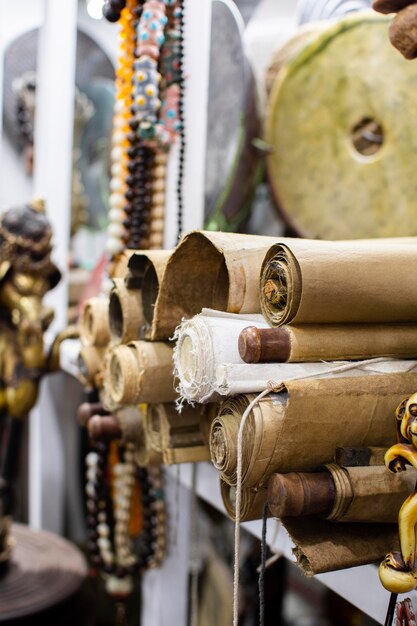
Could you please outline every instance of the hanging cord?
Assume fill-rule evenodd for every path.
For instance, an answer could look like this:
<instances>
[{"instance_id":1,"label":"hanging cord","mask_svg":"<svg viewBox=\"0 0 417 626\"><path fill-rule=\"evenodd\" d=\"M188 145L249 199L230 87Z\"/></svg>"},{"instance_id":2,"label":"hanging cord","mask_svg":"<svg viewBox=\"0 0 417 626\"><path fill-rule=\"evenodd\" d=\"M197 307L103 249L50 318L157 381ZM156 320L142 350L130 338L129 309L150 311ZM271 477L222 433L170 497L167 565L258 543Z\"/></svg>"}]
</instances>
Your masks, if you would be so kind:
<instances>
[{"instance_id":1,"label":"hanging cord","mask_svg":"<svg viewBox=\"0 0 417 626\"><path fill-rule=\"evenodd\" d=\"M262 521L261 553L261 562L258 582L259 594L259 626L264 626L265 608L265 595L264 582L266 566L266 554L267 550L266 539L267 527L268 507L268 503L265 503L263 508Z\"/></svg>"},{"instance_id":2,"label":"hanging cord","mask_svg":"<svg viewBox=\"0 0 417 626\"><path fill-rule=\"evenodd\" d=\"M271 389L265 389L250 403L243 414L238 433L237 448L237 476L236 493L235 516L235 542L234 565L233 598L233 626L238 626L238 603L239 581L240 547L240 525L241 503L242 479L242 453L243 433L246 421L253 408L262 398L270 393Z\"/></svg>"},{"instance_id":3,"label":"hanging cord","mask_svg":"<svg viewBox=\"0 0 417 626\"><path fill-rule=\"evenodd\" d=\"M178 115L180 130L179 161L178 168L177 191L177 244L183 232L183 212L184 208L183 195L183 188L184 170L186 143L185 118L184 112L185 90L184 55L185 19L185 0L179 0L179 7L180 11L179 22L179 89Z\"/></svg>"},{"instance_id":4,"label":"hanging cord","mask_svg":"<svg viewBox=\"0 0 417 626\"><path fill-rule=\"evenodd\" d=\"M191 582L190 599L190 626L198 626L198 576L199 572L198 563L198 544L199 540L198 523L198 515L196 486L197 468L196 464L192 464L192 470L191 513L191 538L190 561Z\"/></svg>"},{"instance_id":5,"label":"hanging cord","mask_svg":"<svg viewBox=\"0 0 417 626\"><path fill-rule=\"evenodd\" d=\"M394 593L391 593L388 607L384 626L392 626L398 594Z\"/></svg>"},{"instance_id":6,"label":"hanging cord","mask_svg":"<svg viewBox=\"0 0 417 626\"><path fill-rule=\"evenodd\" d=\"M178 543L178 531L179 527L180 507L180 496L181 478L180 471L181 465L178 464L176 467L175 488L175 493L174 497L175 505L175 512L172 526L171 537L171 543L172 547L177 547Z\"/></svg>"}]
</instances>

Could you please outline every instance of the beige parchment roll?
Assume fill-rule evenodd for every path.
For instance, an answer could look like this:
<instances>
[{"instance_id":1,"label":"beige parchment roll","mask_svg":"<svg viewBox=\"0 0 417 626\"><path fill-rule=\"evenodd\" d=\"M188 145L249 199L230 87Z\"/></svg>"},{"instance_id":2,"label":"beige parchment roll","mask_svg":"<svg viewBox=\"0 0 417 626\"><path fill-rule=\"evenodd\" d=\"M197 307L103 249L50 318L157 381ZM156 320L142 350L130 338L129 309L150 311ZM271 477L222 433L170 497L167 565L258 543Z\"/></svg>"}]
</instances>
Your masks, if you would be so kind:
<instances>
[{"instance_id":1,"label":"beige parchment roll","mask_svg":"<svg viewBox=\"0 0 417 626\"><path fill-rule=\"evenodd\" d=\"M150 448L153 454L152 456L159 459L161 463L163 458L162 451L162 436L160 416L158 412L154 410L156 405L147 404L146 415L144 422L144 427L146 435L146 440L148 448Z\"/></svg>"},{"instance_id":2,"label":"beige parchment roll","mask_svg":"<svg viewBox=\"0 0 417 626\"><path fill-rule=\"evenodd\" d=\"M103 365L104 347L86 346L82 346L77 361L81 383L87 386L96 386L96 377L102 369Z\"/></svg>"},{"instance_id":3,"label":"beige parchment roll","mask_svg":"<svg viewBox=\"0 0 417 626\"><path fill-rule=\"evenodd\" d=\"M240 520L241 522L250 521L262 518L263 509L267 499L267 492L266 488L255 489L247 488L243 488L241 495ZM236 490L235 486L230 485L221 479L220 480L220 489L222 498L226 511L230 518L234 521L235 519Z\"/></svg>"},{"instance_id":4,"label":"beige parchment roll","mask_svg":"<svg viewBox=\"0 0 417 626\"><path fill-rule=\"evenodd\" d=\"M413 392L417 385L417 374L389 374L364 377L292 380L285 383L281 392L264 397L250 412L243 434L242 463L242 484L246 487L263 486L273 472L312 471L322 464L332 462L337 446L389 446L396 438L394 412L400 401ZM210 450L212 461L224 480L230 484L236 484L237 454L237 436L242 415L255 395L240 395L226 401L221 405L219 416L211 423Z\"/></svg>"},{"instance_id":5,"label":"beige parchment roll","mask_svg":"<svg viewBox=\"0 0 417 626\"><path fill-rule=\"evenodd\" d=\"M314 515L337 522L397 523L399 511L405 500L413 491L416 485L417 471L411 467L407 471L394 474L383 465L373 466L342 467L335 462L319 468L317 472L304 472L274 473L268 482L268 505L273 516L278 518Z\"/></svg>"},{"instance_id":6,"label":"beige parchment roll","mask_svg":"<svg viewBox=\"0 0 417 626\"><path fill-rule=\"evenodd\" d=\"M95 297L88 300L85 305L82 314L80 322L80 336L82 344L86 346L90 346L103 347L107 345L110 340L110 334L108 313L109 301L107 298L101 298Z\"/></svg>"},{"instance_id":7,"label":"beige parchment roll","mask_svg":"<svg viewBox=\"0 0 417 626\"><path fill-rule=\"evenodd\" d=\"M136 461L140 467L144 467L149 465L162 463L161 438L158 429L159 424L151 419L146 408L146 412L140 411L141 415L140 420L137 424L135 430L135 443Z\"/></svg>"},{"instance_id":8,"label":"beige parchment roll","mask_svg":"<svg viewBox=\"0 0 417 626\"><path fill-rule=\"evenodd\" d=\"M205 407L200 406L190 407L185 407L179 415L176 409L175 404L171 403L148 405L148 415L151 420L159 425L163 462L170 465L180 463L207 461L211 459L208 447L204 441L201 426L206 412Z\"/></svg>"},{"instance_id":9,"label":"beige parchment roll","mask_svg":"<svg viewBox=\"0 0 417 626\"><path fill-rule=\"evenodd\" d=\"M239 349L241 357L247 362L305 362L366 359L378 357L413 359L417 358L417 324L309 324L260 329L252 327L246 329L239 335Z\"/></svg>"},{"instance_id":10,"label":"beige parchment roll","mask_svg":"<svg viewBox=\"0 0 417 626\"><path fill-rule=\"evenodd\" d=\"M272 327L286 324L367 323L416 322L417 318L417 294L414 288L417 278L417 241L399 240L344 242L311 242L303 239L273 245L266 255L262 266L260 283L262 312Z\"/></svg>"},{"instance_id":11,"label":"beige parchment roll","mask_svg":"<svg viewBox=\"0 0 417 626\"><path fill-rule=\"evenodd\" d=\"M122 439L123 443L131 443L137 446L141 445L143 426L143 422L145 415L143 407L136 405L125 405L117 410L115 414L120 425L122 433Z\"/></svg>"},{"instance_id":12,"label":"beige parchment roll","mask_svg":"<svg viewBox=\"0 0 417 626\"><path fill-rule=\"evenodd\" d=\"M126 276L128 268L128 264L131 257L135 252L134 250L125 250L120 254L116 258L111 264L109 268L109 276L113 279L119 278L123 278Z\"/></svg>"},{"instance_id":13,"label":"beige parchment roll","mask_svg":"<svg viewBox=\"0 0 417 626\"><path fill-rule=\"evenodd\" d=\"M140 289L136 289L128 288L124 279L116 278L113 282L113 287L110 293L109 306L109 325L111 337L114 344L122 343L124 344L139 339L141 327L143 326L144 322L142 303L142 293Z\"/></svg>"},{"instance_id":14,"label":"beige parchment roll","mask_svg":"<svg viewBox=\"0 0 417 626\"><path fill-rule=\"evenodd\" d=\"M158 297L160 285L168 262L173 252L172 250L150 250L146 251L135 252L131 257L128 266L129 272L126 283L130 286L141 290L141 313L143 317L143 327L141 337L150 338L155 304Z\"/></svg>"},{"instance_id":15,"label":"beige parchment roll","mask_svg":"<svg viewBox=\"0 0 417 626\"><path fill-rule=\"evenodd\" d=\"M399 511L406 498L412 493L416 486L417 472L414 468L410 467L404 472L393 474L384 466L338 468L335 464L326 466L332 475L336 486L336 496L333 508L327 518L329 521L352 522L368 522L397 523ZM337 479L342 471L347 477L347 482Z\"/></svg>"},{"instance_id":16,"label":"beige parchment roll","mask_svg":"<svg viewBox=\"0 0 417 626\"><path fill-rule=\"evenodd\" d=\"M218 232L195 231L185 236L169 259L162 281L158 298L156 302L150 339L165 339L171 337L176 327L184 317L191 317L199 313L204 307L232 313L260 313L259 290L259 275L262 261L267 251L276 239L268 237Z\"/></svg>"},{"instance_id":17,"label":"beige parchment roll","mask_svg":"<svg viewBox=\"0 0 417 626\"><path fill-rule=\"evenodd\" d=\"M173 382L172 347L169 343L159 342L135 341L128 344L118 346L112 350L107 361L104 375L103 386L113 402L120 405L125 404L171 402L177 398Z\"/></svg>"},{"instance_id":18,"label":"beige parchment roll","mask_svg":"<svg viewBox=\"0 0 417 626\"><path fill-rule=\"evenodd\" d=\"M207 447L208 451L209 449L210 436L211 426L213 421L218 415L220 407L218 403L212 402L214 403L205 404L204 407L205 410L202 414L200 425L204 443Z\"/></svg>"},{"instance_id":19,"label":"beige parchment roll","mask_svg":"<svg viewBox=\"0 0 417 626\"><path fill-rule=\"evenodd\" d=\"M281 520L295 545L293 552L296 557L298 564L307 576L312 576L322 573L378 562L384 559L387 552L393 549L399 550L398 533L397 526L393 524L361 523L351 523L339 524L313 517L301 517L297 518L285 518Z\"/></svg>"}]
</instances>

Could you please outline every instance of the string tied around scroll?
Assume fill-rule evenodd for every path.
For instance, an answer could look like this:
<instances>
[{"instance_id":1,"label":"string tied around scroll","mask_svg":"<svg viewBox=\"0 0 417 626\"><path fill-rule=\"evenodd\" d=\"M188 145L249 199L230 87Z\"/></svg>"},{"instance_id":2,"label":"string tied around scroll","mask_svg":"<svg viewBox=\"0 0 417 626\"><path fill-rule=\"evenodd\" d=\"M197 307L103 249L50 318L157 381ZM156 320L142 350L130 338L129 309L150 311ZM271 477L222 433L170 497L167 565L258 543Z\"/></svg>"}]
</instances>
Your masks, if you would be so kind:
<instances>
[{"instance_id":1,"label":"string tied around scroll","mask_svg":"<svg viewBox=\"0 0 417 626\"><path fill-rule=\"evenodd\" d=\"M240 551L240 516L241 504L242 482L242 455L243 433L246 421L252 410L259 402L260 400L271 392L269 387L259 394L250 403L243 414L238 433L237 448L237 477L236 492L235 515L235 541L234 564L233 597L233 626L238 626L238 602Z\"/></svg>"}]
</instances>

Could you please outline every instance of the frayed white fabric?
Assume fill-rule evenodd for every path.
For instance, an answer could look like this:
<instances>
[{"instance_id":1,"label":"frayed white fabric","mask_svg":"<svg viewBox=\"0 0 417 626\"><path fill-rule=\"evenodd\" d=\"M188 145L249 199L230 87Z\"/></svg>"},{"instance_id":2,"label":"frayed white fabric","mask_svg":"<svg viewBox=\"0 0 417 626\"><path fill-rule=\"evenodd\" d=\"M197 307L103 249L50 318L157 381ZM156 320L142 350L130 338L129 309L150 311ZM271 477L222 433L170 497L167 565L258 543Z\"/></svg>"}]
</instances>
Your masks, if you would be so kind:
<instances>
[{"instance_id":1,"label":"frayed white fabric","mask_svg":"<svg viewBox=\"0 0 417 626\"><path fill-rule=\"evenodd\" d=\"M178 384L176 389L179 395L177 405L180 409L185 401L191 404L213 402L242 393L258 393L265 389L271 379L278 385L288 380L316 377L342 377L390 373L417 372L417 361L395 359L384 357L359 361L318 362L310 363L286 363L246 364L241 359L238 350L238 338L241 331L248 325L253 325L263 329L269 327L260 315L236 315L203 309L202 313L189 320L185 320L177 327L174 337L176 343L173 354L174 362L174 374Z\"/></svg>"},{"instance_id":2,"label":"frayed white fabric","mask_svg":"<svg viewBox=\"0 0 417 626\"><path fill-rule=\"evenodd\" d=\"M184 401L204 403L219 395L215 385L217 368L224 363L238 364L243 365L243 361L240 357L238 350L238 338L241 331L251 325L260 328L269 328L261 315L238 315L219 312L208 309L203 309L202 313L189 320L183 320L176 330L173 338L176 343L173 354L174 364L174 375L178 380L177 391L180 397L179 403L180 407Z\"/></svg>"},{"instance_id":3,"label":"frayed white fabric","mask_svg":"<svg viewBox=\"0 0 417 626\"><path fill-rule=\"evenodd\" d=\"M213 386L214 392L218 397L212 397L211 401L243 393L257 393L264 389L270 381L274 381L277 386L288 380L311 378L338 377L348 377L364 375L396 373L417 372L417 361L403 360L383 357L361 361L319 362L309 363L282 363L254 364L225 364L217 367L215 381Z\"/></svg>"}]
</instances>

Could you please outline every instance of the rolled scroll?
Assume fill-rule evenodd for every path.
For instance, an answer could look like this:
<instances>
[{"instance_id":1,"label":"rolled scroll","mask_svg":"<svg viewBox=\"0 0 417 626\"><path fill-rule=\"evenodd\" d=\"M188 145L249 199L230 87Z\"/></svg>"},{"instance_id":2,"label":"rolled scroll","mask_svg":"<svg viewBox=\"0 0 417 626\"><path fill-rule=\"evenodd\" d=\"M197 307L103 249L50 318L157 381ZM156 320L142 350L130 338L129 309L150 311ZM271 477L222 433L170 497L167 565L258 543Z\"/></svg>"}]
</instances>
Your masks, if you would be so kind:
<instances>
[{"instance_id":1,"label":"rolled scroll","mask_svg":"<svg viewBox=\"0 0 417 626\"><path fill-rule=\"evenodd\" d=\"M138 405L125 405L117 411L116 415L117 419L120 424L122 432L122 439L124 443L132 443L136 446L140 445L141 440L143 433L143 422L145 418L144 410Z\"/></svg>"},{"instance_id":2,"label":"rolled scroll","mask_svg":"<svg viewBox=\"0 0 417 626\"><path fill-rule=\"evenodd\" d=\"M224 363L243 363L238 351L238 340L240 332L250 323L259 328L267 328L267 324L260 315L244 316L226 314L208 309L203 309L202 314L194 316L191 320L184 320L176 330L174 337L176 341L173 354L175 368L174 375L179 381L178 391L180 396L191 402L195 400L199 402L206 402L212 395L215 390L216 372L218 366Z\"/></svg>"},{"instance_id":3,"label":"rolled scroll","mask_svg":"<svg viewBox=\"0 0 417 626\"><path fill-rule=\"evenodd\" d=\"M210 403L204 405L204 410L200 422L200 426L202 434L203 440L209 451L210 432L212 423L217 416L219 412L219 403Z\"/></svg>"},{"instance_id":4,"label":"rolled scroll","mask_svg":"<svg viewBox=\"0 0 417 626\"><path fill-rule=\"evenodd\" d=\"M363 361L356 361L297 363L241 364L227 364L219 365L216 370L216 377L211 395L205 397L204 401L218 401L226 397L244 393L258 393L268 387L272 381L275 386L292 379L319 378L354 377L366 375L406 372L417 372L417 362L412 360L405 361L396 359L383 358ZM195 396L195 401L201 401L198 392Z\"/></svg>"},{"instance_id":5,"label":"rolled scroll","mask_svg":"<svg viewBox=\"0 0 417 626\"><path fill-rule=\"evenodd\" d=\"M262 518L263 510L265 504L267 500L267 492L266 488L252 489L243 488L241 495L240 518L240 522L250 521ZM220 481L220 487L222 499L227 513L234 522L236 513L235 509L236 499L236 488L221 480Z\"/></svg>"},{"instance_id":6,"label":"rolled scroll","mask_svg":"<svg viewBox=\"0 0 417 626\"><path fill-rule=\"evenodd\" d=\"M366 359L376 357L417 358L417 324L394 324L374 325L351 324L337 325L306 324L301 326L289 326L274 328L266 328L248 327L240 333L238 343L240 356L246 363L271 362L298 362Z\"/></svg>"},{"instance_id":7,"label":"rolled scroll","mask_svg":"<svg viewBox=\"0 0 417 626\"><path fill-rule=\"evenodd\" d=\"M109 302L107 298L100 298L96 297L88 300L84 307L80 323L80 337L83 345L90 346L103 347L107 345L110 339L110 334L108 312Z\"/></svg>"},{"instance_id":8,"label":"rolled scroll","mask_svg":"<svg viewBox=\"0 0 417 626\"><path fill-rule=\"evenodd\" d=\"M199 313L204 307L232 313L260 313L259 292L259 275L262 262L266 252L274 242L274 238L230 233L196 231L185 236L170 258L164 274L155 308L150 338L154 340L170 338L183 317L191 317Z\"/></svg>"},{"instance_id":9,"label":"rolled scroll","mask_svg":"<svg viewBox=\"0 0 417 626\"><path fill-rule=\"evenodd\" d=\"M261 305L263 314L273 327L287 324L390 323L417 322L417 293L414 288L417 278L417 242L387 241L383 244L368 242L323 242L319 244L294 239L294 243L275 244L266 254L261 271Z\"/></svg>"},{"instance_id":10,"label":"rolled scroll","mask_svg":"<svg viewBox=\"0 0 417 626\"><path fill-rule=\"evenodd\" d=\"M135 431L136 441L135 440L136 461L140 467L144 467L153 464L158 464L162 463L162 459L161 440L159 428L159 423L154 421L146 411L146 415L142 413L140 421L137 423Z\"/></svg>"},{"instance_id":11,"label":"rolled scroll","mask_svg":"<svg viewBox=\"0 0 417 626\"><path fill-rule=\"evenodd\" d=\"M126 282L129 287L141 290L141 313L143 318L142 322L143 326L141 333L141 338L150 338L154 313L155 303L158 297L161 282L167 264L172 254L173 250L149 250L151 251L135 252L129 260L128 269L129 271Z\"/></svg>"},{"instance_id":12,"label":"rolled scroll","mask_svg":"<svg viewBox=\"0 0 417 626\"><path fill-rule=\"evenodd\" d=\"M83 385L97 387L96 378L100 372L103 366L104 348L92 346L82 346L78 357L77 362L80 379Z\"/></svg>"},{"instance_id":13,"label":"rolled scroll","mask_svg":"<svg viewBox=\"0 0 417 626\"><path fill-rule=\"evenodd\" d=\"M147 405L146 416L144 423L144 429L146 434L147 446L152 450L155 457L157 456L162 463L162 437L160 416L159 412L154 408L158 405Z\"/></svg>"},{"instance_id":14,"label":"rolled scroll","mask_svg":"<svg viewBox=\"0 0 417 626\"><path fill-rule=\"evenodd\" d=\"M396 437L393 415L400 401L417 387L417 374L391 374L377 376L286 381L282 392L264 397L252 409L246 422L243 434L242 461L242 483L246 488L264 486L273 472L312 471L322 464L332 462L336 446L389 446ZM213 464L221 474L222 479L231 485L236 484L237 456L237 437L242 415L255 396L243 395L226 400L221 406L219 415L211 424L210 451Z\"/></svg>"},{"instance_id":15,"label":"rolled scroll","mask_svg":"<svg viewBox=\"0 0 417 626\"><path fill-rule=\"evenodd\" d=\"M117 346L109 355L104 376L103 385L111 400L118 405L127 404L169 402L175 401L176 395L173 383L172 345L161 342L136 341L126 345Z\"/></svg>"},{"instance_id":16,"label":"rolled scroll","mask_svg":"<svg viewBox=\"0 0 417 626\"><path fill-rule=\"evenodd\" d=\"M296 51L292 58L282 66L276 77L270 98L265 128L265 141L272 148L267 158L268 175L274 197L288 223L302 236L326 239L341 239L416 233L417 221L414 203L413 169L417 143L417 131L411 120L415 99L408 86L417 80L417 65L404 60L390 45L387 37L390 18L369 14L358 14L326 24L326 29ZM392 76L391 88L387 93L384 75Z\"/></svg>"},{"instance_id":17,"label":"rolled scroll","mask_svg":"<svg viewBox=\"0 0 417 626\"><path fill-rule=\"evenodd\" d=\"M128 264L131 257L135 252L134 250L127 249L129 250L125 250L114 259L112 261L109 266L109 276L113 279L119 278L123 278L126 276L128 268Z\"/></svg>"},{"instance_id":18,"label":"rolled scroll","mask_svg":"<svg viewBox=\"0 0 417 626\"><path fill-rule=\"evenodd\" d=\"M395 523L398 517L398 513L404 501L415 488L417 473L413 468L397 474L390 473L385 466L361 467L341 467L335 464L329 464L321 471L310 473L293 472L286 474L272 474L268 484L268 502L271 513L276 517L296 517L310 515L318 515L331 521L346 522L366 522Z\"/></svg>"},{"instance_id":19,"label":"rolled scroll","mask_svg":"<svg viewBox=\"0 0 417 626\"><path fill-rule=\"evenodd\" d=\"M148 405L148 421L159 425L160 440L163 462L170 465L180 463L207 461L211 459L208 447L204 442L201 425L204 418L205 407L198 406L194 407L186 407L179 415L174 404L161 404Z\"/></svg>"},{"instance_id":20,"label":"rolled scroll","mask_svg":"<svg viewBox=\"0 0 417 626\"><path fill-rule=\"evenodd\" d=\"M110 293L109 308L109 327L113 343L127 343L131 341L139 339L140 334L140 330L144 323L144 319L142 307L142 292L138 289L128 289L124 279L117 278L113 280L114 285Z\"/></svg>"},{"instance_id":21,"label":"rolled scroll","mask_svg":"<svg viewBox=\"0 0 417 626\"><path fill-rule=\"evenodd\" d=\"M389 550L394 546L398 549L398 533L397 528L394 524L376 523L349 523L339 524L313 517L301 517L299 518L283 518L282 522L289 534L295 545L293 552L296 557L298 564L307 576L358 566L381 561Z\"/></svg>"}]
</instances>

